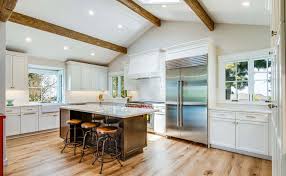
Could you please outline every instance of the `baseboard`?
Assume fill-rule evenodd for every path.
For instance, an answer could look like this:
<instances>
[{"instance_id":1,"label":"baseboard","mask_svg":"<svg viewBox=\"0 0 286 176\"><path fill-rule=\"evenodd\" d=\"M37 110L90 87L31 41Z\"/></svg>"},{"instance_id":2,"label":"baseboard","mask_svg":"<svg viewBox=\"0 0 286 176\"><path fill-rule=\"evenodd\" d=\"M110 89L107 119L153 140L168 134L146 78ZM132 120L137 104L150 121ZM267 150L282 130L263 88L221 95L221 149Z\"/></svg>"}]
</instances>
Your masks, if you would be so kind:
<instances>
[{"instance_id":1,"label":"baseboard","mask_svg":"<svg viewBox=\"0 0 286 176\"><path fill-rule=\"evenodd\" d=\"M7 136L6 139L7 140L15 139L25 137L32 136L40 134L52 132L59 131L59 130L57 127L56 129L52 129L40 131L29 133L22 134L18 135L11 136Z\"/></svg>"},{"instance_id":2,"label":"baseboard","mask_svg":"<svg viewBox=\"0 0 286 176\"><path fill-rule=\"evenodd\" d=\"M263 155L249 152L239 150L225 147L223 147L215 145L210 145L212 149L213 148L214 148L227 151L240 154L249 156L263 159L268 160L272 160L272 157L267 155Z\"/></svg>"}]
</instances>

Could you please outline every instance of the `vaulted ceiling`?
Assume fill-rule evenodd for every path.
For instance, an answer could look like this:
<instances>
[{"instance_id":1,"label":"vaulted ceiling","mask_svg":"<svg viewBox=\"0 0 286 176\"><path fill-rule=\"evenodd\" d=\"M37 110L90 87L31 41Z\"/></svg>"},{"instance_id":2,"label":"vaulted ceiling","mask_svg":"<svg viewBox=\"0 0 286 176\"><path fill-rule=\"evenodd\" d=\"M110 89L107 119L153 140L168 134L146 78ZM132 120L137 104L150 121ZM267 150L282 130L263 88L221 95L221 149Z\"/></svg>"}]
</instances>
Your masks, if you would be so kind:
<instances>
[{"instance_id":1,"label":"vaulted ceiling","mask_svg":"<svg viewBox=\"0 0 286 176\"><path fill-rule=\"evenodd\" d=\"M148 20L116 0L23 0L19 0L14 11L50 23L96 38L127 48L129 46L145 32L152 27L158 27ZM7 22L7 48L9 49L22 51L35 56L52 59L63 60L72 59L103 64L107 64L121 53L116 51L94 45L84 42L61 36L11 22ZM218 0L204 0L200 0L201 5L216 23L252 24L261 25L268 25L269 21L269 13L267 10L267 0L252 0L250 7L246 8L241 5L242 0ZM149 5L145 4L140 0L133 1L161 20L182 21L193 21L202 23L188 5L182 0L176 4L155 4Z\"/></svg>"}]
</instances>

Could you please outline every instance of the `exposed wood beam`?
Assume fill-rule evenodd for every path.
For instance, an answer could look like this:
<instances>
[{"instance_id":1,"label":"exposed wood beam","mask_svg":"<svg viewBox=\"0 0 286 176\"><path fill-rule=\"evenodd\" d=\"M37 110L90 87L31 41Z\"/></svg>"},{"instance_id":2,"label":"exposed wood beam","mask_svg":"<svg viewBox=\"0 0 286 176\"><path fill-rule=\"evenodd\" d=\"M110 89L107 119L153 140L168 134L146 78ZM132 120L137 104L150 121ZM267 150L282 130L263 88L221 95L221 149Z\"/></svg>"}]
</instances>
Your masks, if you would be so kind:
<instances>
[{"instance_id":1,"label":"exposed wood beam","mask_svg":"<svg viewBox=\"0 0 286 176\"><path fill-rule=\"evenodd\" d=\"M116 0L118 1L130 9L144 18L148 20L155 25L159 27L160 25L161 27L161 20L143 8L136 3L132 0Z\"/></svg>"},{"instance_id":2,"label":"exposed wood beam","mask_svg":"<svg viewBox=\"0 0 286 176\"><path fill-rule=\"evenodd\" d=\"M215 30L214 29L214 23L213 21L198 1L199 0L185 0L185 1L190 7L194 12L202 21L209 29L211 31Z\"/></svg>"},{"instance_id":3,"label":"exposed wood beam","mask_svg":"<svg viewBox=\"0 0 286 176\"><path fill-rule=\"evenodd\" d=\"M12 13L16 5L17 1L18 0L0 0L0 21L5 22L6 22Z\"/></svg>"},{"instance_id":4,"label":"exposed wood beam","mask_svg":"<svg viewBox=\"0 0 286 176\"><path fill-rule=\"evenodd\" d=\"M10 17L9 21L26 26L38 29L44 31L48 32L62 36L76 40L94 45L104 48L119 52L126 54L127 52L127 48L108 42L91 36L62 27L45 21L41 20L28 16L15 12L13 12Z\"/></svg>"}]
</instances>

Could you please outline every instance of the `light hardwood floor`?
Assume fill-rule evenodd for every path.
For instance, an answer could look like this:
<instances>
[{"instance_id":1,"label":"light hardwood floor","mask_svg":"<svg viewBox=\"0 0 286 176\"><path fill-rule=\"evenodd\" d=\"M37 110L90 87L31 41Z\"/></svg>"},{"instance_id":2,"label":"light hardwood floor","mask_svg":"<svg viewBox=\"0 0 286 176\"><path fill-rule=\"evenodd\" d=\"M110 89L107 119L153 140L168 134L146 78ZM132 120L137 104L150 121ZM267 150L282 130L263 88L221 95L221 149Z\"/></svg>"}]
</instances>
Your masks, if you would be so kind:
<instances>
[{"instance_id":1,"label":"light hardwood floor","mask_svg":"<svg viewBox=\"0 0 286 176\"><path fill-rule=\"evenodd\" d=\"M144 153L137 156L124 162L122 168L115 162L104 164L103 175L134 176L177 176L175 175L184 176L271 176L271 161L268 161L246 156L215 149L209 149L183 141L167 139L163 137L149 134L148 137L148 147L144 148ZM27 176L32 176L37 175L41 176L64 175L76 175L93 176L98 174L99 170L99 165L97 162L93 167L91 163L93 159L91 155L87 156L82 163L78 163L79 159L79 155L73 156L72 152L68 150L63 154L60 153L62 145L62 139L58 137L58 132L52 132L23 138L8 140L7 145L9 166L5 168L5 175L18 176L16 175Z\"/></svg>"}]
</instances>

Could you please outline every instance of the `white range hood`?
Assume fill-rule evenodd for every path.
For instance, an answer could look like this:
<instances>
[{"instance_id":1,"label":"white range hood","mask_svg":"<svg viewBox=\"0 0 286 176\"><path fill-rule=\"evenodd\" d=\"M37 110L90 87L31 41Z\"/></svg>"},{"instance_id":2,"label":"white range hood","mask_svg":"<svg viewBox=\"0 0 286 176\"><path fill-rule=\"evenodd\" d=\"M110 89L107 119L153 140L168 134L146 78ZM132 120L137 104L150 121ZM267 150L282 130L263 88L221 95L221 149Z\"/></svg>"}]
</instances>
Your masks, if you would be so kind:
<instances>
[{"instance_id":1,"label":"white range hood","mask_svg":"<svg viewBox=\"0 0 286 176\"><path fill-rule=\"evenodd\" d=\"M128 74L127 74L129 79L138 79L156 77L160 77L160 51L158 50L154 51L153 49L153 51L141 53L141 54L132 55L128 56L130 57L130 61L128 69Z\"/></svg>"}]
</instances>

